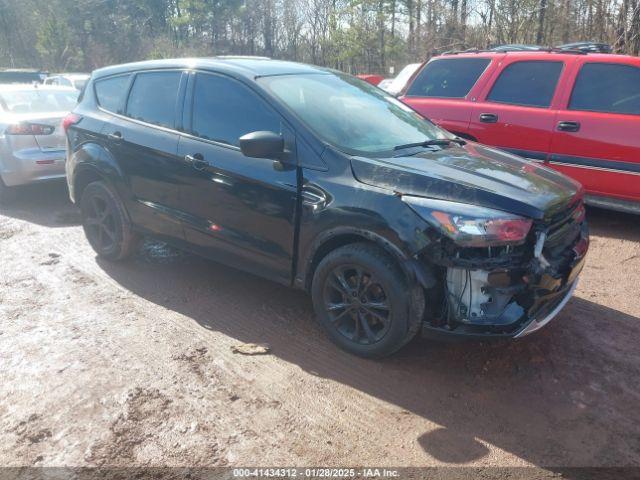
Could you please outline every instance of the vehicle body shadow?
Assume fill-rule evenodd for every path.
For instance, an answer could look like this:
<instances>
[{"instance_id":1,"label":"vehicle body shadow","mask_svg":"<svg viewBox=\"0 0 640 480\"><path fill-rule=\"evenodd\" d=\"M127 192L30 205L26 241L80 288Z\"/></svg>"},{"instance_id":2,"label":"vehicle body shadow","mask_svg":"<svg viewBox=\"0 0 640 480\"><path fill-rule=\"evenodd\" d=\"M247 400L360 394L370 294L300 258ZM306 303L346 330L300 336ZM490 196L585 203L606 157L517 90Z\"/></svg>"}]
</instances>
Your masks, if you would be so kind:
<instances>
[{"instance_id":1,"label":"vehicle body shadow","mask_svg":"<svg viewBox=\"0 0 640 480\"><path fill-rule=\"evenodd\" d=\"M618 212L594 207L588 207L587 212L587 220L589 224L591 234L609 238L615 238L637 242L640 242L640 215L636 215L629 213Z\"/></svg>"},{"instance_id":2,"label":"vehicle body shadow","mask_svg":"<svg viewBox=\"0 0 640 480\"><path fill-rule=\"evenodd\" d=\"M66 227L80 224L81 218L78 210L70 201L66 184L64 180L58 180L45 183L15 187L11 193L11 198L4 202L0 203L0 215L14 218L47 227Z\"/></svg>"},{"instance_id":3,"label":"vehicle body shadow","mask_svg":"<svg viewBox=\"0 0 640 480\"><path fill-rule=\"evenodd\" d=\"M442 462L457 465L484 459L489 453L486 443L508 452L531 464L546 467L640 465L640 449L637 434L640 429L640 388L637 381L640 373L637 339L640 335L640 319L578 297L571 300L559 317L542 331L518 341L433 343L417 338L394 356L378 361L359 359L339 350L323 335L315 321L309 298L305 294L215 263L201 260L186 254L167 261L167 255L151 255L148 244L141 254L129 263L110 263L97 259L101 268L120 285L147 300L191 318L205 329L219 331L239 342L270 343L273 354L313 374L352 387L441 426L415 439L428 455Z\"/></svg>"}]
</instances>

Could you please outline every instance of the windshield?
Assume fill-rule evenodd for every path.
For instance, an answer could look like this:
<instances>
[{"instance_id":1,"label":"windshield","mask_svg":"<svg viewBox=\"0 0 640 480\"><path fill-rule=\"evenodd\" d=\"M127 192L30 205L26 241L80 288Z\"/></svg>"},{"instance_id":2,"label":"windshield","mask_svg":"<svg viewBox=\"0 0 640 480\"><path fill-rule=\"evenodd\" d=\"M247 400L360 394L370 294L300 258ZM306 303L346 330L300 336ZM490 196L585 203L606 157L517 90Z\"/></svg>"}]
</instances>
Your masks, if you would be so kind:
<instances>
[{"instance_id":1,"label":"windshield","mask_svg":"<svg viewBox=\"0 0 640 480\"><path fill-rule=\"evenodd\" d=\"M0 104L4 111L14 113L38 113L64 111L70 111L75 107L78 95L76 91L47 90L47 89L40 88L38 89L7 91L0 93Z\"/></svg>"},{"instance_id":2,"label":"windshield","mask_svg":"<svg viewBox=\"0 0 640 480\"><path fill-rule=\"evenodd\" d=\"M361 80L346 75L332 74L310 74L306 75L284 75L259 78L263 86L272 93L288 107L321 138L341 150L351 154L366 154L391 152L396 146L436 139L453 138L452 136L385 92Z\"/></svg>"}]
</instances>

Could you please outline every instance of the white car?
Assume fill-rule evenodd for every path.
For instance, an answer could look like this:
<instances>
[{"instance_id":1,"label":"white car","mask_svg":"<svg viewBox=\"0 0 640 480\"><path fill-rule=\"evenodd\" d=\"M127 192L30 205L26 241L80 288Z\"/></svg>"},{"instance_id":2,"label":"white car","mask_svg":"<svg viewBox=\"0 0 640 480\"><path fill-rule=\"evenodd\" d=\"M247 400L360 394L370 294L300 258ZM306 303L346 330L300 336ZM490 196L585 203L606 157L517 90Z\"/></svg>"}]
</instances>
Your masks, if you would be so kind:
<instances>
[{"instance_id":1,"label":"white car","mask_svg":"<svg viewBox=\"0 0 640 480\"><path fill-rule=\"evenodd\" d=\"M393 95L398 95L403 89L409 80L412 76L423 63L414 63L406 66L402 69L399 73L392 81L387 84L383 85L382 84L378 85L382 89Z\"/></svg>"},{"instance_id":2,"label":"white car","mask_svg":"<svg viewBox=\"0 0 640 480\"><path fill-rule=\"evenodd\" d=\"M382 80L377 86L383 90L387 91L387 90L393 81L395 79L389 78Z\"/></svg>"},{"instance_id":3,"label":"white car","mask_svg":"<svg viewBox=\"0 0 640 480\"><path fill-rule=\"evenodd\" d=\"M69 87L23 84L25 85L0 85L0 201L10 195L11 187L61 178L65 177L65 158L66 138L61 124L62 120L77 104L78 91Z\"/></svg>"},{"instance_id":4,"label":"white car","mask_svg":"<svg viewBox=\"0 0 640 480\"><path fill-rule=\"evenodd\" d=\"M57 74L49 76L42 82L46 85L54 85L70 87L74 88L80 92L84 86L87 82L90 77L90 74L78 73L65 73L61 74Z\"/></svg>"}]
</instances>

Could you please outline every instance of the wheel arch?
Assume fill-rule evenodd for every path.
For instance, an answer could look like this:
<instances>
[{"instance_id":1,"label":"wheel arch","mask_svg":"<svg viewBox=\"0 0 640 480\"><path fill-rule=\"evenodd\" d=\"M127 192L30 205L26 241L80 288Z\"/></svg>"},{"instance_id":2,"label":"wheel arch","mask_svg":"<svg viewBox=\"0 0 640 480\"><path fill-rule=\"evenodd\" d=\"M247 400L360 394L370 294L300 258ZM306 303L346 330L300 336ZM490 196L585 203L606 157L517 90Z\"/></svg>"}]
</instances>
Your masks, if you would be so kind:
<instances>
[{"instance_id":1,"label":"wheel arch","mask_svg":"<svg viewBox=\"0 0 640 480\"><path fill-rule=\"evenodd\" d=\"M76 203L80 200L82 193L88 184L94 181L105 181L117 187L125 181L122 170L113 156L107 149L96 143L86 143L76 150L73 155L71 162L73 166L69 181L69 187L71 199Z\"/></svg>"},{"instance_id":2,"label":"wheel arch","mask_svg":"<svg viewBox=\"0 0 640 480\"><path fill-rule=\"evenodd\" d=\"M416 281L426 288L431 288L435 283L435 277L426 267L405 253L389 240L377 233L353 227L343 227L322 233L313 243L311 247L300 263L301 267L295 283L306 291L310 291L314 274L321 261L332 251L343 246L355 243L368 243L378 246L395 260L409 282Z\"/></svg>"}]
</instances>

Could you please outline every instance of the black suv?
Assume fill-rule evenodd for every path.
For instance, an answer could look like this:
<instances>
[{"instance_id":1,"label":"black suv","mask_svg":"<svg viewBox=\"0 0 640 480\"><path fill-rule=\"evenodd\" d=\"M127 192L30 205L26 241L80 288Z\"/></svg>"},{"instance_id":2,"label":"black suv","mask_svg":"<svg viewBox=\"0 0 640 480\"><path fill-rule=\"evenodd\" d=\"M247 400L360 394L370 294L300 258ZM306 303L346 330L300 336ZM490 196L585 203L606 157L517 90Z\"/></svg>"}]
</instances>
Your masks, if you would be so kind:
<instances>
[{"instance_id":1,"label":"black suv","mask_svg":"<svg viewBox=\"0 0 640 480\"><path fill-rule=\"evenodd\" d=\"M152 61L104 68L94 73L77 108L63 122L68 138L67 175L71 199L80 205L85 233L98 255L116 261L131 255L141 235L151 235L206 257L310 292L319 322L338 345L355 354L374 357L390 354L404 345L421 329L424 335L520 337L546 324L570 298L589 247L580 185L565 176L512 155L454 137L381 90L345 74L311 66L268 59L225 58Z\"/></svg>"}]
</instances>

